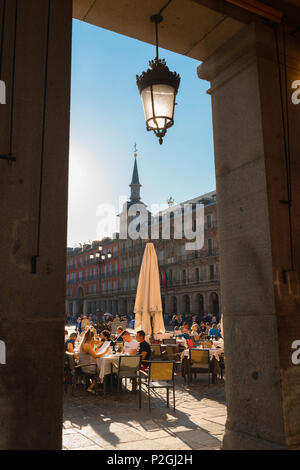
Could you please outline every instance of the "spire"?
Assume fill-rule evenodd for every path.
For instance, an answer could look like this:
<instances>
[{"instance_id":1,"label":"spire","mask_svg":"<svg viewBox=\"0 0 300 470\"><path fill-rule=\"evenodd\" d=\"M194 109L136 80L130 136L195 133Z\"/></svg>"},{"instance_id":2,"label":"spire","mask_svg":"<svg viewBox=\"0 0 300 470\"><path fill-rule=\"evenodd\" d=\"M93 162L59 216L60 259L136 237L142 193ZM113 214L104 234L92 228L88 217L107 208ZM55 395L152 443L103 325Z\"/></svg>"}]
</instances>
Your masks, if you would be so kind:
<instances>
[{"instance_id":1,"label":"spire","mask_svg":"<svg viewBox=\"0 0 300 470\"><path fill-rule=\"evenodd\" d=\"M136 143L134 148L135 152L134 154L135 160L133 172L132 179L130 186L131 190L131 195L130 199L132 202L136 202L140 201L141 197L140 196L140 191L141 185L139 181L138 169L137 164L137 152Z\"/></svg>"}]
</instances>

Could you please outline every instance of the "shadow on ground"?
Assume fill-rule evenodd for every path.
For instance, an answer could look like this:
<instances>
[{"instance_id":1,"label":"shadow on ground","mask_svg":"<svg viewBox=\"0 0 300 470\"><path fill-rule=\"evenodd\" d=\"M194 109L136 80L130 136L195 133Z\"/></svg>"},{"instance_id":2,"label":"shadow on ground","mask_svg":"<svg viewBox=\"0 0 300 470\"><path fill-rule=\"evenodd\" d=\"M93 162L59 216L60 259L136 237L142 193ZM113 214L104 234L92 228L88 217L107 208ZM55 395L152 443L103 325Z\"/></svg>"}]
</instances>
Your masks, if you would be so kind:
<instances>
[{"instance_id":1,"label":"shadow on ground","mask_svg":"<svg viewBox=\"0 0 300 470\"><path fill-rule=\"evenodd\" d=\"M101 392L95 396L90 394L81 386L77 387L72 397L70 390L65 396L64 411L64 428L63 445L65 449L80 449L84 450L101 449L129 450L134 449L160 450L219 449L224 431L226 416L226 411L224 382L208 385L205 379L201 377L192 382L190 386L184 385L181 379L176 379L176 412L172 408L172 394L170 394L170 408L166 407L166 390L152 392L151 399L151 413L148 409L148 399L145 386L142 393L142 409L138 408L138 394L131 391L130 385L120 393L108 391L105 398Z\"/></svg>"}]
</instances>

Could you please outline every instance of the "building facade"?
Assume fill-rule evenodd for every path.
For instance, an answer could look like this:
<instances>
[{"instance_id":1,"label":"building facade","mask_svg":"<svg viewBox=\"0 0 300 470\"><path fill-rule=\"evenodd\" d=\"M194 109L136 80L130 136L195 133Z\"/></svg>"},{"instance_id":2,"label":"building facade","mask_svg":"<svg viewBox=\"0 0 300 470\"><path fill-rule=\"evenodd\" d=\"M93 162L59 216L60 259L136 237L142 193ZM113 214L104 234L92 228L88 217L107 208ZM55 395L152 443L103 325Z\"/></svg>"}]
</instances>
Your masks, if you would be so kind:
<instances>
[{"instance_id":1,"label":"building facade","mask_svg":"<svg viewBox=\"0 0 300 470\"><path fill-rule=\"evenodd\" d=\"M120 283L119 275L120 273L119 249L118 239L106 238L100 241L96 241L78 248L68 248L67 263L67 272L66 279L67 283L66 292L66 312L67 316L74 316L92 314L102 310L111 312L116 310L115 304L116 300L113 296L113 293L119 291ZM100 245L103 249L101 253L105 255L111 253L112 257L103 261L97 259L95 255L99 250ZM91 259L91 255L94 255L94 260Z\"/></svg>"},{"instance_id":2,"label":"building facade","mask_svg":"<svg viewBox=\"0 0 300 470\"><path fill-rule=\"evenodd\" d=\"M218 314L221 310L219 272L219 254L216 207L216 195L214 191L176 205L153 216L141 199L137 160L135 159L132 181L130 185L131 193L130 198L124 205L120 216L120 234L115 234L114 238L94 242L90 245L68 250L67 277L67 316L89 314L101 311L122 315L133 313L140 268L146 243L152 241L156 249L161 278L161 289L163 309L165 314L183 313L191 316L206 313ZM203 242L197 249L187 249L188 240L185 235L184 224L184 208L188 206L191 212L190 218L192 230L196 231L198 205L202 206ZM97 251L99 244L103 246L103 253L111 252L113 256L110 261L92 263L89 256ZM134 240L130 233L130 224L136 220L140 236ZM132 215L131 210L135 207L139 208L138 215ZM144 210L144 220L140 223L137 218ZM142 238L145 234L145 228L149 238ZM178 238L178 226L181 236Z\"/></svg>"}]
</instances>

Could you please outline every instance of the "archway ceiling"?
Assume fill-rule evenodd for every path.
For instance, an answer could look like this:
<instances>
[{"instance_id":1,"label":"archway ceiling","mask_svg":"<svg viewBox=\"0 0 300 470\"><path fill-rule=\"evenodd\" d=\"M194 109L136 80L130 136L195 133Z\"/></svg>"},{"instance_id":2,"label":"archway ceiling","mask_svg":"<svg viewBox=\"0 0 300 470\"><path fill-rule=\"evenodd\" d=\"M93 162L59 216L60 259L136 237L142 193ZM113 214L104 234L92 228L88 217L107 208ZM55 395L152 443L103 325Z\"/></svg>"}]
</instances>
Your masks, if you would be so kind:
<instances>
[{"instance_id":1,"label":"archway ceiling","mask_svg":"<svg viewBox=\"0 0 300 470\"><path fill-rule=\"evenodd\" d=\"M202 61L207 57L225 41L234 35L244 24L243 22L229 17L219 12L199 4L197 0L173 0L163 13L164 20L159 29L159 41L161 47ZM73 17L86 22L151 44L155 42L154 26L149 19L152 14L156 13L166 4L166 0L120 0L116 1L98 0L73 0Z\"/></svg>"},{"instance_id":2,"label":"archway ceiling","mask_svg":"<svg viewBox=\"0 0 300 470\"><path fill-rule=\"evenodd\" d=\"M281 12L286 22L297 29L300 24L300 0L242 0L238 2L231 0L173 0L163 13L164 21L160 26L160 44L163 48L203 61L247 23L255 19L265 20L261 17L248 11L247 4L264 5L274 8ZM168 2L166 0L73 0L73 17L97 26L149 43L154 45L154 26L149 19L151 15L158 12ZM244 3L245 7L236 6Z\"/></svg>"}]
</instances>

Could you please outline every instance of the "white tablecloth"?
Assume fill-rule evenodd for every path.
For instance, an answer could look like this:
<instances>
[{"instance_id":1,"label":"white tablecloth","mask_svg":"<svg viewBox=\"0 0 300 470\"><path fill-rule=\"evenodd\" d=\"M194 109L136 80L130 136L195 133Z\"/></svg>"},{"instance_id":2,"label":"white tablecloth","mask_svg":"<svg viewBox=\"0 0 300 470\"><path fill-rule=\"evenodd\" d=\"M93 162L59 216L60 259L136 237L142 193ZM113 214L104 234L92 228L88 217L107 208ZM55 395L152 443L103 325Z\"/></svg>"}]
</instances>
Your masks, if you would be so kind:
<instances>
[{"instance_id":1,"label":"white tablecloth","mask_svg":"<svg viewBox=\"0 0 300 470\"><path fill-rule=\"evenodd\" d=\"M111 374L111 370L112 366L113 363L117 365L118 365L119 359L120 354L113 354L109 353L101 358L97 358L96 360L99 373L99 376L100 382L103 382L105 374L106 375L107 375Z\"/></svg>"}]
</instances>

